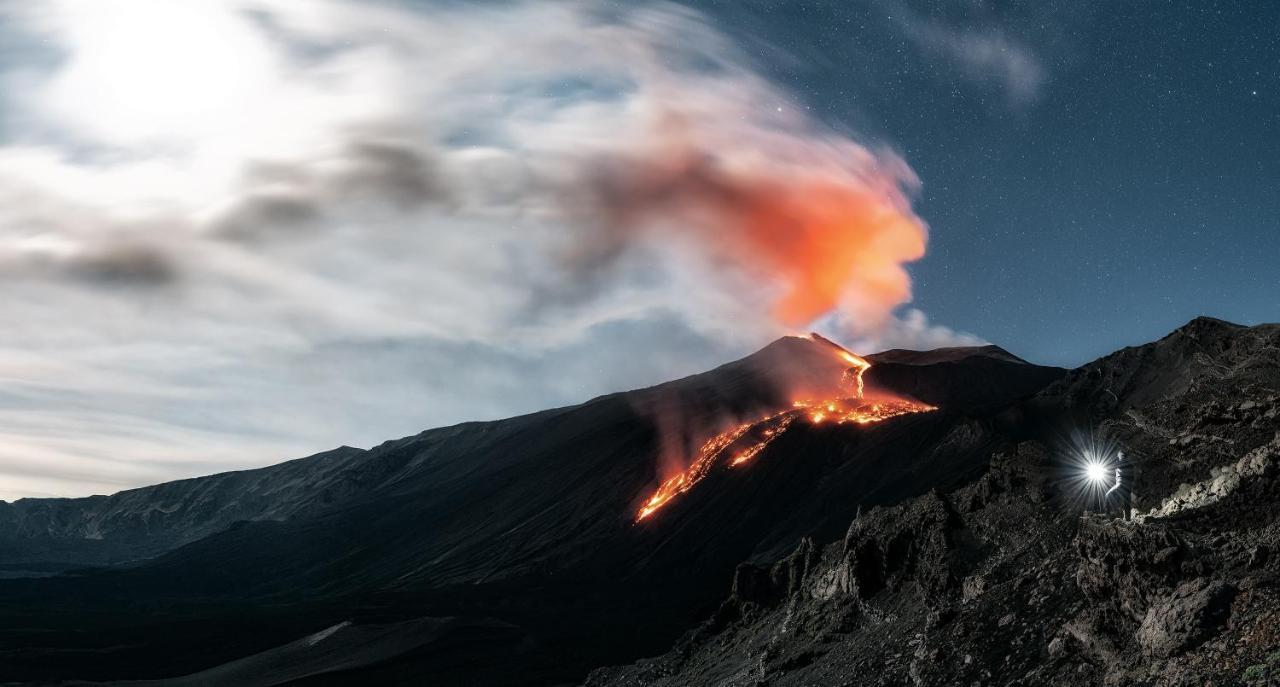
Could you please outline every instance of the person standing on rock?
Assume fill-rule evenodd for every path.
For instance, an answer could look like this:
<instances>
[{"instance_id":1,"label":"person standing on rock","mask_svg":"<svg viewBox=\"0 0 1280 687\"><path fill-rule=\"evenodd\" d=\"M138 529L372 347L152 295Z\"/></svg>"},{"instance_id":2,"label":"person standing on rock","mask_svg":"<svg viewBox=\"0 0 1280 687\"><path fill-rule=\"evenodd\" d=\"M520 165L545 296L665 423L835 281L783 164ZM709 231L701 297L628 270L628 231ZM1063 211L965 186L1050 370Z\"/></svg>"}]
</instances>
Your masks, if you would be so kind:
<instances>
[{"instance_id":1,"label":"person standing on rock","mask_svg":"<svg viewBox=\"0 0 1280 687\"><path fill-rule=\"evenodd\" d=\"M1122 518L1128 521L1131 517L1133 484L1134 473L1132 463L1126 457L1123 451L1117 451L1117 462L1114 473L1115 484L1105 493L1104 498L1107 504L1107 511L1110 511L1110 501L1114 498L1119 505Z\"/></svg>"},{"instance_id":2,"label":"person standing on rock","mask_svg":"<svg viewBox=\"0 0 1280 687\"><path fill-rule=\"evenodd\" d=\"M1125 520L1130 520L1132 516L1132 504L1134 489L1136 485L1136 471L1133 462L1126 457L1123 451L1118 451L1118 468L1123 480L1123 485L1121 489L1121 493L1123 512L1123 516Z\"/></svg>"}]
</instances>

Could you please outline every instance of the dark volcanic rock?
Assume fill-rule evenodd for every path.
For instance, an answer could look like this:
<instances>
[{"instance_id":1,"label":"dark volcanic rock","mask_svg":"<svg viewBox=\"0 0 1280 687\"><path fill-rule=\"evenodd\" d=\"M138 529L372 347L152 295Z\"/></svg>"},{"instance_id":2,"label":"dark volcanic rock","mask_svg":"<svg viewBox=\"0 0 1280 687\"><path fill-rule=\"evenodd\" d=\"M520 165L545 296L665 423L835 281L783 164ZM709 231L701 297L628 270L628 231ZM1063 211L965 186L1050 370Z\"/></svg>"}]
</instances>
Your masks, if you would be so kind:
<instances>
[{"instance_id":1,"label":"dark volcanic rock","mask_svg":"<svg viewBox=\"0 0 1280 687\"><path fill-rule=\"evenodd\" d=\"M985 346L919 351L896 349L868 356L873 365L864 376L870 389L886 389L936 406L974 408L984 406L1003 405L1034 393L1066 374L1065 369L1032 365L995 346Z\"/></svg>"},{"instance_id":2,"label":"dark volcanic rock","mask_svg":"<svg viewBox=\"0 0 1280 687\"><path fill-rule=\"evenodd\" d=\"M850 592L859 599L866 600L882 590L900 588L908 579L917 585L924 602L935 602L956 587L956 579L948 553L951 547L951 531L957 523L948 503L934 492L884 513L874 513L853 522L844 540L844 562L839 570L840 591Z\"/></svg>"},{"instance_id":3,"label":"dark volcanic rock","mask_svg":"<svg viewBox=\"0 0 1280 687\"><path fill-rule=\"evenodd\" d=\"M1250 328L1201 316L1155 343L1126 348L1073 371L1040 393L1043 400L1083 409L1098 418L1129 407L1150 405L1163 400L1205 393L1201 414L1213 407L1212 389L1225 381L1235 384L1237 394L1260 386L1274 391L1280 384L1280 372L1275 369L1277 325L1262 325ZM1227 404L1240 403L1240 398L1235 396Z\"/></svg>"},{"instance_id":4,"label":"dark volcanic rock","mask_svg":"<svg viewBox=\"0 0 1280 687\"><path fill-rule=\"evenodd\" d=\"M1153 599L1160 597L1185 576L1198 574L1207 562L1178 537L1170 527L1157 523L1141 524L1123 521L1089 518L1082 521L1076 540L1076 550L1080 560L1075 577L1076 583L1085 596L1095 602L1115 603L1137 622L1147 614Z\"/></svg>"},{"instance_id":5,"label":"dark volcanic rock","mask_svg":"<svg viewBox=\"0 0 1280 687\"><path fill-rule=\"evenodd\" d=\"M827 544L805 570L805 583L754 597L682 639L670 652L635 664L596 670L588 686L756 685L1261 685L1280 671L1280 565L1270 553L1280 542L1280 424L1272 411L1280 394L1280 326L1245 328L1202 318L1148 346L1127 349L1074 371L1026 402L1028 414L1050 430L994 449L985 471L966 483L869 511L852 524L845 539ZM1140 514L1131 522L1081 514L1080 483L1060 437L1081 425L1138 455L1136 500Z\"/></svg>"},{"instance_id":6,"label":"dark volcanic rock","mask_svg":"<svg viewBox=\"0 0 1280 687\"><path fill-rule=\"evenodd\" d=\"M1168 657L1187 650L1216 632L1226 621L1230 614L1230 604L1237 590L1232 586L1221 581L1193 580L1180 585L1168 596L1162 599L1148 610L1137 635L1139 643L1146 652L1157 657Z\"/></svg>"}]
</instances>

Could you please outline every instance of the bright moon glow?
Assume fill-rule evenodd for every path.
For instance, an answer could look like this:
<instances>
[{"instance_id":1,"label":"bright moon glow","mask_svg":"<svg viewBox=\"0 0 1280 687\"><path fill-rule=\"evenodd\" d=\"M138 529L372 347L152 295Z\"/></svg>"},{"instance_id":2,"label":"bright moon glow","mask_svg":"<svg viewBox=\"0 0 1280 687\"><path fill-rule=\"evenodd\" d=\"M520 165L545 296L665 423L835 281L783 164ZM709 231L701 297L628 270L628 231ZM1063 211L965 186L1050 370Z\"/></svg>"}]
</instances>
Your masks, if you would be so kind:
<instances>
[{"instance_id":1,"label":"bright moon glow","mask_svg":"<svg viewBox=\"0 0 1280 687\"><path fill-rule=\"evenodd\" d=\"M246 16L228 4L202 0L97 0L67 3L62 27L71 37L72 52L54 90L53 107L58 114L88 126L108 143L185 139L225 131L243 117L271 69L270 49L261 42Z\"/></svg>"},{"instance_id":2,"label":"bright moon glow","mask_svg":"<svg viewBox=\"0 0 1280 687\"><path fill-rule=\"evenodd\" d=\"M1106 468L1102 463L1095 461L1090 461L1086 466L1086 475L1090 482L1103 482L1106 478L1107 472Z\"/></svg>"}]
</instances>

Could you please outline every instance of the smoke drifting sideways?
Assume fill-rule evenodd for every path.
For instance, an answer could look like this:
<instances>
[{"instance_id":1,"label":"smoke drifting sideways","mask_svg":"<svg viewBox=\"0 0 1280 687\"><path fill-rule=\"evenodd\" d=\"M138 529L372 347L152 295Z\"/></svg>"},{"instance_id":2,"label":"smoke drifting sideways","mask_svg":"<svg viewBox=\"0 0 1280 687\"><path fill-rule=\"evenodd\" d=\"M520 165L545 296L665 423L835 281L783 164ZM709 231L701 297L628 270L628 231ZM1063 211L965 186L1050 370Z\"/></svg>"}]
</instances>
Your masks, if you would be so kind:
<instances>
[{"instance_id":1,"label":"smoke drifting sideways","mask_svg":"<svg viewBox=\"0 0 1280 687\"><path fill-rule=\"evenodd\" d=\"M906 164L889 150L874 150L813 121L781 91L757 76L749 60L694 12L664 4L622 13L587 2L555 7L393 9L387 6L281 0L203 0L187 10L148 0L107 0L110 12L96 4L54 3L45 10L6 10L9 20L62 49L62 60L7 76L33 92L12 137L0 151L0 176L29 198L0 217L0 263L8 276L25 270L90 275L116 242L150 258L138 271L139 282L159 284L153 275L212 269L228 280L235 265L194 265L231 243L230 260L266 251L247 242L300 235L312 240L356 222L370 241L384 224L403 225L459 245L481 224L490 245L511 245L534 258L537 277L507 273L505 281L541 299L583 302L581 277L606 273L616 282L625 256L664 260L672 253L727 299L794 329L838 308L871 328L911 297L904 264L924 255L927 231L906 198L918 182ZM454 269L462 279L476 259L465 254ZM111 275L127 280L129 261L117 261ZM514 221L526 230L503 232Z\"/></svg>"},{"instance_id":2,"label":"smoke drifting sideways","mask_svg":"<svg viewBox=\"0 0 1280 687\"><path fill-rule=\"evenodd\" d=\"M622 154L594 162L584 205L596 213L603 231L595 240L602 242L578 256L614 256L640 235L696 246L712 269L730 270L768 288L768 307L761 312L789 330L799 329L836 310L867 332L880 327L895 308L911 299L910 278L903 265L924 256L927 234L924 223L912 212L904 188L914 188L917 181L903 161L886 152L875 154L848 141L795 139L754 150L721 138L714 130L724 125L716 120L694 122L671 114L655 127L647 144Z\"/></svg>"},{"instance_id":3,"label":"smoke drifting sideways","mask_svg":"<svg viewBox=\"0 0 1280 687\"><path fill-rule=\"evenodd\" d=\"M0 445L0 466L25 479L15 493L79 493L88 474L105 490L222 467L224 456L277 456L412 433L425 425L510 414L667 379L825 317L851 333L872 337L912 295L905 265L924 255L928 231L909 203L919 181L900 156L816 121L783 90L761 77L753 60L695 10L660 3L622 10L603 2L393 5L332 0L108 0L86 3L68 1L0 6L0 239L1 351L24 352L21 370L92 369L95 376L18 373L13 381L21 406L0 406L0 420L18 429ZM602 332L670 330L688 349L658 356L654 340L621 347L591 344ZM330 408L378 384L385 392L336 418ZM316 374L305 362L319 360L365 376ZM289 389L287 411L263 405L275 390ZM566 383L562 351L584 371ZM429 378L432 370L466 370L465 378ZM119 461L117 455L166 455L163 461ZM68 417L67 408L84 408L93 417ZM392 356L387 341L413 351Z\"/></svg>"}]
</instances>

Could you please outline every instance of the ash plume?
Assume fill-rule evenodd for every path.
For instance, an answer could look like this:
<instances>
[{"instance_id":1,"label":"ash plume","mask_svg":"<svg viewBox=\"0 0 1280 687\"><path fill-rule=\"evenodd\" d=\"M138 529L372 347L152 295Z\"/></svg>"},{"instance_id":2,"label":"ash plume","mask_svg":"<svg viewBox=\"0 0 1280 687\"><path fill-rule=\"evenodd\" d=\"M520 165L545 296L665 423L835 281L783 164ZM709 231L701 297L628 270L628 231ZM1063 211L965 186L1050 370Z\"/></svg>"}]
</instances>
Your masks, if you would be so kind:
<instances>
[{"instance_id":1,"label":"ash plume","mask_svg":"<svg viewBox=\"0 0 1280 687\"><path fill-rule=\"evenodd\" d=\"M742 153L713 132L719 121L656 126L652 141L637 150L593 162L585 189L586 205L597 212L605 232L599 240L609 249L598 254L613 258L632 236L645 232L667 239L685 239L704 252L714 270L739 270L742 275L770 286L767 313L787 327L799 328L834 310L846 310L865 325L880 325L896 307L910 299L910 279L903 266L923 256L927 237L924 223L912 212L905 192L919 183L904 162L887 152L877 153L828 140L773 141L766 149Z\"/></svg>"},{"instance_id":2,"label":"ash plume","mask_svg":"<svg viewBox=\"0 0 1280 687\"><path fill-rule=\"evenodd\" d=\"M34 51L30 59L0 65L7 110L0 146L0 316L15 324L0 334L0 350L36 350L109 373L173 399L159 420L189 447L141 479L152 481L191 474L211 431L242 457L289 454L410 432L431 424L507 415L690 373L834 313L859 332L878 332L911 297L906 264L924 255L927 228L909 207L916 176L896 153L817 122L790 94L760 76L754 61L695 11L663 3L620 9L594 2L404 7L333 0L212 0L196 3L108 0L101 3L56 2L0 8L0 38ZM155 419L153 403L94 392L73 377L57 383L22 375L13 384L30 390L23 410L50 422L73 407ZM312 373L305 361L319 360L395 383L400 393L343 418L330 418L333 400L350 396L359 380ZM263 387L301 390L306 402L284 414L260 408ZM94 435L103 451L142 439L112 428ZM28 483L33 492L77 493L87 486ZM0 465L25 465L22 451L0 448ZM173 370L150 371L156 360L174 361ZM242 418L216 427L209 417Z\"/></svg>"}]
</instances>

